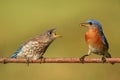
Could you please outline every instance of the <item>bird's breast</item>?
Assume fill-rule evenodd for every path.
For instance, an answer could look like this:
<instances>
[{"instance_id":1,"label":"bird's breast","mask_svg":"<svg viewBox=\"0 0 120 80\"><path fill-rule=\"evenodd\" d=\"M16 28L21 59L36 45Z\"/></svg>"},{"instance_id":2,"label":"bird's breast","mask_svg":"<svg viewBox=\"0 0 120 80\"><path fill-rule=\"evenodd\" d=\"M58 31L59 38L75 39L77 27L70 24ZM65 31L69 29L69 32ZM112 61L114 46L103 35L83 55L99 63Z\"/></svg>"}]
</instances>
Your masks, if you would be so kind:
<instances>
[{"instance_id":1,"label":"bird's breast","mask_svg":"<svg viewBox=\"0 0 120 80\"><path fill-rule=\"evenodd\" d=\"M88 45L89 47L89 45L95 48L99 48L103 47L102 37L99 35L99 31L96 29L89 29L88 33L87 31L85 35L85 39Z\"/></svg>"}]
</instances>

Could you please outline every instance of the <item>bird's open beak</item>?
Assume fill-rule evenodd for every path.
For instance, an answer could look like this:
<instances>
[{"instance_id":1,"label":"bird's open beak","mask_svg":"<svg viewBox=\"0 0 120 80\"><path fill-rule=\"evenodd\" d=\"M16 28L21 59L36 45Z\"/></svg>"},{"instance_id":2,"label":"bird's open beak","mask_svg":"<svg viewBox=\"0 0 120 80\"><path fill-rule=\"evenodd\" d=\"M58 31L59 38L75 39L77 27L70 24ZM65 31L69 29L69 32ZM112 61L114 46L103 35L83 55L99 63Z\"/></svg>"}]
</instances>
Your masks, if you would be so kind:
<instances>
[{"instance_id":1,"label":"bird's open beak","mask_svg":"<svg viewBox=\"0 0 120 80\"><path fill-rule=\"evenodd\" d=\"M55 38L63 37L60 35L56 34L56 32L54 32L53 35Z\"/></svg>"},{"instance_id":2,"label":"bird's open beak","mask_svg":"<svg viewBox=\"0 0 120 80\"><path fill-rule=\"evenodd\" d=\"M49 32L51 32L53 37L56 38L63 37L60 35L56 34L56 29L54 28L52 29L50 29Z\"/></svg>"},{"instance_id":3,"label":"bird's open beak","mask_svg":"<svg viewBox=\"0 0 120 80\"><path fill-rule=\"evenodd\" d=\"M89 23L80 23L80 27L88 27L89 25Z\"/></svg>"}]
</instances>

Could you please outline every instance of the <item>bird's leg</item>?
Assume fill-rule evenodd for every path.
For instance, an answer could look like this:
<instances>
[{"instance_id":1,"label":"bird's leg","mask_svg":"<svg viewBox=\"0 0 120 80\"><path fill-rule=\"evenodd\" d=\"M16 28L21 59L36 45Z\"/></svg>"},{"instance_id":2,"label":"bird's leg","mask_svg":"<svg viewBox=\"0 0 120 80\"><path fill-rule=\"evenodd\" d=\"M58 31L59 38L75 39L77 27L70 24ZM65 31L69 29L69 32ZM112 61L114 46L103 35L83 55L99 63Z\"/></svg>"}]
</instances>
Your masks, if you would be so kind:
<instances>
[{"instance_id":1,"label":"bird's leg","mask_svg":"<svg viewBox=\"0 0 120 80\"><path fill-rule=\"evenodd\" d=\"M39 59L41 60L40 65L42 62L43 57L42 55Z\"/></svg>"},{"instance_id":2,"label":"bird's leg","mask_svg":"<svg viewBox=\"0 0 120 80\"><path fill-rule=\"evenodd\" d=\"M87 54L85 55L84 55L79 59L83 62L85 57L90 55Z\"/></svg>"},{"instance_id":3,"label":"bird's leg","mask_svg":"<svg viewBox=\"0 0 120 80\"><path fill-rule=\"evenodd\" d=\"M41 61L40 64L45 62L46 57L45 59L42 55L40 58Z\"/></svg>"},{"instance_id":4,"label":"bird's leg","mask_svg":"<svg viewBox=\"0 0 120 80\"><path fill-rule=\"evenodd\" d=\"M30 60L27 56L26 60L27 62L27 66L29 66L29 62Z\"/></svg>"},{"instance_id":5,"label":"bird's leg","mask_svg":"<svg viewBox=\"0 0 120 80\"><path fill-rule=\"evenodd\" d=\"M26 54L24 57L26 58L26 63L28 67L29 65L29 60L30 62L29 56L28 58Z\"/></svg>"},{"instance_id":6,"label":"bird's leg","mask_svg":"<svg viewBox=\"0 0 120 80\"><path fill-rule=\"evenodd\" d=\"M106 61L106 59L103 55L102 60L104 64Z\"/></svg>"},{"instance_id":7,"label":"bird's leg","mask_svg":"<svg viewBox=\"0 0 120 80\"><path fill-rule=\"evenodd\" d=\"M84 63L84 59L85 57L90 55L91 53L90 49L87 54L82 56L80 59L81 62Z\"/></svg>"},{"instance_id":8,"label":"bird's leg","mask_svg":"<svg viewBox=\"0 0 120 80\"><path fill-rule=\"evenodd\" d=\"M4 64L8 63L6 61L6 59L7 58L3 59L3 64Z\"/></svg>"}]
</instances>

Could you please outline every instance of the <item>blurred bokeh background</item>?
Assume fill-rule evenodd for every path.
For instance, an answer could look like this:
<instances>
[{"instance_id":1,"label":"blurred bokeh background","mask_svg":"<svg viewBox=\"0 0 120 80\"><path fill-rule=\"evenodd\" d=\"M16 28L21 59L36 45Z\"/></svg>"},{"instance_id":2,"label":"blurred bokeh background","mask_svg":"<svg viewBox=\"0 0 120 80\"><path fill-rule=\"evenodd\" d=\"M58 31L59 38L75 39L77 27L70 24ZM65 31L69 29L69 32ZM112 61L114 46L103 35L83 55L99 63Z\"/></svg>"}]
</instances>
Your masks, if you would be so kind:
<instances>
[{"instance_id":1,"label":"blurred bokeh background","mask_svg":"<svg viewBox=\"0 0 120 80\"><path fill-rule=\"evenodd\" d=\"M120 45L119 41L120 37L120 0L46 0L0 0L0 57L7 57L14 53L19 46L24 42L30 38L43 32L48 29L52 28L56 28L57 29L57 33L63 36L63 37L56 40L55 40L49 48L44 56L47 57L79 57L85 54L86 54L88 49L84 40L84 33L88 30L85 28L80 28L79 25L82 22L84 22L89 19L95 19L101 22L102 26L103 26L104 32L108 40L110 47L109 51L110 51L113 57L120 57ZM26 64L0 64L0 79L3 80L97 80L119 80L120 78L120 64L116 64L112 66L111 64L94 64L90 63L92 64L30 64L29 68ZM95 55L93 54L89 57L94 57L99 58L102 56Z\"/></svg>"}]
</instances>

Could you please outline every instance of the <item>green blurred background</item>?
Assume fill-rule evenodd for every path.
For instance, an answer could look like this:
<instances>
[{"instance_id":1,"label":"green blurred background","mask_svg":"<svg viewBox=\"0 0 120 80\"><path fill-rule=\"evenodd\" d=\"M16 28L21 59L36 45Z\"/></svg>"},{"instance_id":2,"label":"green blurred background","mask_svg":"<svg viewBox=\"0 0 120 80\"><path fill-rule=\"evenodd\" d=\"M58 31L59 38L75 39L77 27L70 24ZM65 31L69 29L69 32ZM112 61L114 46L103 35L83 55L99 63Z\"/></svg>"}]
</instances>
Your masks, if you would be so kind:
<instances>
[{"instance_id":1,"label":"green blurred background","mask_svg":"<svg viewBox=\"0 0 120 80\"><path fill-rule=\"evenodd\" d=\"M47 57L79 57L87 53L88 49L84 40L84 33L88 30L85 28L80 28L79 25L82 22L84 22L89 19L95 19L101 22L102 25L106 36L110 45L110 51L113 57L120 57L120 45L119 41L120 37L120 4L120 0L0 0L0 56L3 57L7 57L14 53L19 46L21 44L30 38L45 31L46 30L51 28L55 28L57 29L57 33L63 36L63 37L56 40L55 40L49 48L44 56ZM90 63L92 64L31 64L28 68L26 64L0 64L0 79L3 80L119 80L120 78L120 64L116 64L112 66L111 64L94 64ZM100 58L102 56L95 55L93 53L90 57Z\"/></svg>"}]
</instances>

